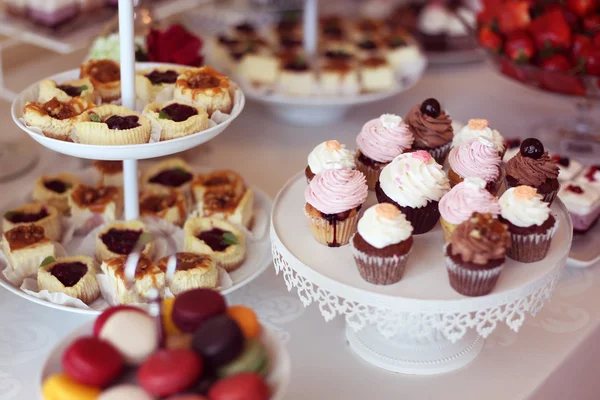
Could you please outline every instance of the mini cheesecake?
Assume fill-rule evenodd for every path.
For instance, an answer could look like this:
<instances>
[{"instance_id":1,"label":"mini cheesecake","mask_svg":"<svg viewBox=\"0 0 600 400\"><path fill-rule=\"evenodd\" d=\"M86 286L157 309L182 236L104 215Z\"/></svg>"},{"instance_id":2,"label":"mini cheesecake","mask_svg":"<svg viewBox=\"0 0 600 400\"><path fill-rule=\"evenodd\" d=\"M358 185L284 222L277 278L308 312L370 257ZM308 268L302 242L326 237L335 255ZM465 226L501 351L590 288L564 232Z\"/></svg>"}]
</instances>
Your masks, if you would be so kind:
<instances>
[{"instance_id":1,"label":"mini cheesecake","mask_svg":"<svg viewBox=\"0 0 600 400\"><path fill-rule=\"evenodd\" d=\"M128 255L133 252L138 242L144 233L149 233L146 227L141 221L135 221L116 222L105 226L98 234L96 241L95 256L98 261L102 261L112 257L123 255ZM148 241L142 248L142 253L149 257L153 256L154 248L152 241Z\"/></svg>"},{"instance_id":2,"label":"mini cheesecake","mask_svg":"<svg viewBox=\"0 0 600 400\"><path fill-rule=\"evenodd\" d=\"M4 232L2 246L9 263L13 270L23 276L36 276L41 262L48 257L56 257L56 252L54 243L45 235L43 227L31 223L26 225L20 225L8 231Z\"/></svg>"},{"instance_id":3,"label":"mini cheesecake","mask_svg":"<svg viewBox=\"0 0 600 400\"><path fill-rule=\"evenodd\" d=\"M101 178L100 184L103 186L123 187L123 161L115 161L93 160L92 165L96 171L100 174Z\"/></svg>"},{"instance_id":4,"label":"mini cheesecake","mask_svg":"<svg viewBox=\"0 0 600 400\"><path fill-rule=\"evenodd\" d=\"M71 133L76 123L85 121L87 117L85 111L91 109L95 104L79 97L73 98L67 102L62 102L55 97L44 103L38 102L27 102L23 111L23 117L27 125L31 127L39 128L45 136L59 140L68 141L72 141Z\"/></svg>"},{"instance_id":5,"label":"mini cheesecake","mask_svg":"<svg viewBox=\"0 0 600 400\"><path fill-rule=\"evenodd\" d=\"M136 96L146 103L154 102L159 94L161 97L168 98L172 98L178 76L185 71L185 68L168 66L170 67L165 67L140 70L136 71Z\"/></svg>"},{"instance_id":6,"label":"mini cheesecake","mask_svg":"<svg viewBox=\"0 0 600 400\"><path fill-rule=\"evenodd\" d=\"M186 206L191 205L192 198L191 193L191 183L194 178L194 171L190 165L180 158L169 158L153 165L144 172L142 176L142 186L145 191L157 193L163 193L168 192L174 189L182 193L186 201Z\"/></svg>"},{"instance_id":7,"label":"mini cheesecake","mask_svg":"<svg viewBox=\"0 0 600 400\"><path fill-rule=\"evenodd\" d=\"M198 288L216 288L218 285L218 272L215 262L209 254L198 254L187 252L178 252L176 255L177 261L176 270L169 287L174 295L190 290ZM157 262L157 266L161 271L166 273L168 261L170 257L164 257Z\"/></svg>"},{"instance_id":8,"label":"mini cheesecake","mask_svg":"<svg viewBox=\"0 0 600 400\"><path fill-rule=\"evenodd\" d=\"M61 102L67 103L77 96L95 104L97 95L94 90L92 82L87 78L82 79L74 80L59 84L51 80L41 80L39 89L38 102L43 103L47 102L54 98Z\"/></svg>"},{"instance_id":9,"label":"mini cheesecake","mask_svg":"<svg viewBox=\"0 0 600 400\"><path fill-rule=\"evenodd\" d=\"M281 90L285 93L291 95L306 96L311 95L315 86L315 75L306 61L302 56L295 55L293 56L284 56L281 65L281 71L279 77L278 84Z\"/></svg>"},{"instance_id":10,"label":"mini cheesecake","mask_svg":"<svg viewBox=\"0 0 600 400\"><path fill-rule=\"evenodd\" d=\"M396 84L394 73L392 66L388 63L386 59L379 57L373 57L361 61L360 77L363 89L368 92L373 92L391 90Z\"/></svg>"},{"instance_id":11,"label":"mini cheesecake","mask_svg":"<svg viewBox=\"0 0 600 400\"><path fill-rule=\"evenodd\" d=\"M412 43L403 35L395 35L386 39L385 44L385 52L387 60L395 70L399 70L402 71L407 70L406 64L414 63L419 60L421 56L417 45Z\"/></svg>"},{"instance_id":12,"label":"mini cheesecake","mask_svg":"<svg viewBox=\"0 0 600 400\"><path fill-rule=\"evenodd\" d=\"M320 87L323 92L328 95L333 95L356 94L360 92L360 87L358 71L356 63L352 54L342 51L327 51L324 55L321 60L319 79Z\"/></svg>"},{"instance_id":13,"label":"mini cheesecake","mask_svg":"<svg viewBox=\"0 0 600 400\"><path fill-rule=\"evenodd\" d=\"M85 256L60 257L56 260L48 259L49 263L39 267L37 278L39 291L46 290L51 293L63 293L69 296L77 298L88 304L96 300L100 294L100 290L96 278L96 269L92 258Z\"/></svg>"},{"instance_id":14,"label":"mini cheesecake","mask_svg":"<svg viewBox=\"0 0 600 400\"><path fill-rule=\"evenodd\" d=\"M208 65L200 68L191 68L187 70L177 78L174 95L175 100L182 100L191 102L205 109L210 116L216 111L220 111L224 113L229 113L233 106L233 98L230 92L230 82L228 77L216 71Z\"/></svg>"},{"instance_id":15,"label":"mini cheesecake","mask_svg":"<svg viewBox=\"0 0 600 400\"><path fill-rule=\"evenodd\" d=\"M80 66L80 78L87 78L91 81L93 86L103 102L105 103L117 100L121 98L120 66L117 62L106 59L99 60L91 60Z\"/></svg>"},{"instance_id":16,"label":"mini cheesecake","mask_svg":"<svg viewBox=\"0 0 600 400\"><path fill-rule=\"evenodd\" d=\"M37 225L43 228L46 237L53 241L59 242L62 237L62 225L59 214L54 207L37 202L26 204L20 207L10 210L4 214L3 221L3 231L6 232L20 225L33 224Z\"/></svg>"},{"instance_id":17,"label":"mini cheesecake","mask_svg":"<svg viewBox=\"0 0 600 400\"><path fill-rule=\"evenodd\" d=\"M72 217L77 221L84 222L93 214L101 214L105 222L112 222L121 217L123 208L122 189L117 187L109 186L99 186L93 187L80 184L72 189L69 198L69 202Z\"/></svg>"},{"instance_id":18,"label":"mini cheesecake","mask_svg":"<svg viewBox=\"0 0 600 400\"><path fill-rule=\"evenodd\" d=\"M144 108L143 115L161 127L161 131L160 140L162 141L174 139L187 136L205 130L209 127L209 118L207 113L202 107L180 100L176 100L161 104L153 103L149 104Z\"/></svg>"},{"instance_id":19,"label":"mini cheesecake","mask_svg":"<svg viewBox=\"0 0 600 400\"><path fill-rule=\"evenodd\" d=\"M236 69L236 73L246 81L251 84L256 84L271 85L275 83L278 77L279 71L279 61L271 49L261 42L252 41L246 43L246 48L244 52L244 56L240 61Z\"/></svg>"},{"instance_id":20,"label":"mini cheesecake","mask_svg":"<svg viewBox=\"0 0 600 400\"><path fill-rule=\"evenodd\" d=\"M379 40L373 39L365 39L355 43L355 50L359 59L364 60L369 59L375 57L380 57L384 47L383 43Z\"/></svg>"},{"instance_id":21,"label":"mini cheesecake","mask_svg":"<svg viewBox=\"0 0 600 400\"><path fill-rule=\"evenodd\" d=\"M198 254L209 254L218 265L228 271L232 271L239 267L244 261L246 250L245 237L243 232L234 225L221 219L210 217L208 218L191 218L187 220L184 226L185 240L184 245L185 251Z\"/></svg>"},{"instance_id":22,"label":"mini cheesecake","mask_svg":"<svg viewBox=\"0 0 600 400\"><path fill-rule=\"evenodd\" d=\"M79 182L78 178L73 175L67 173L63 173L55 176L41 176L36 181L32 192L32 196L34 200L48 205L54 207L61 215L67 215L70 213L69 198L71 191Z\"/></svg>"},{"instance_id":23,"label":"mini cheesecake","mask_svg":"<svg viewBox=\"0 0 600 400\"><path fill-rule=\"evenodd\" d=\"M140 198L140 203L139 208L141 216L149 216L162 219L177 226L183 226L187 214L185 198L182 193L175 190L171 190L165 193L145 192L141 193Z\"/></svg>"},{"instance_id":24,"label":"mini cheesecake","mask_svg":"<svg viewBox=\"0 0 600 400\"><path fill-rule=\"evenodd\" d=\"M134 111L122 106L106 104L95 108L85 113L85 120L75 123L73 133L74 140L80 143L96 145L127 145L148 143L151 135L152 127L149 119Z\"/></svg>"},{"instance_id":25,"label":"mini cheesecake","mask_svg":"<svg viewBox=\"0 0 600 400\"><path fill-rule=\"evenodd\" d=\"M135 272L133 282L130 287L126 281L125 270L127 256L122 255L107 259L102 262L101 269L116 292L116 299L119 304L128 304L141 302L145 302L147 296L153 288L160 290L164 287L165 281L165 274L156 266L152 262L146 255L141 254Z\"/></svg>"}]
</instances>

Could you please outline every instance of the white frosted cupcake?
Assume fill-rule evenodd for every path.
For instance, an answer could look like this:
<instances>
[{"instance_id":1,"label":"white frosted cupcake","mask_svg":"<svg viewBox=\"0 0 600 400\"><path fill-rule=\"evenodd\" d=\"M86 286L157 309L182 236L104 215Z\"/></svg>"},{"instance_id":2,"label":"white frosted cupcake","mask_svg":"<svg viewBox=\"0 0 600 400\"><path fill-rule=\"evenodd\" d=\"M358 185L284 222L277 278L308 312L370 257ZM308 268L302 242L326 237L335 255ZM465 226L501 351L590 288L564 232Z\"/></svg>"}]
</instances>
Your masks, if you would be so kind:
<instances>
[{"instance_id":1,"label":"white frosted cupcake","mask_svg":"<svg viewBox=\"0 0 600 400\"><path fill-rule=\"evenodd\" d=\"M462 127L462 129L455 134L452 143L452 147L456 147L476 139L481 138L485 139L492 143L501 157L505 154L506 148L504 139L500 133L496 130L491 129L487 120L483 119L471 119L466 126Z\"/></svg>"},{"instance_id":2,"label":"white frosted cupcake","mask_svg":"<svg viewBox=\"0 0 600 400\"><path fill-rule=\"evenodd\" d=\"M353 153L344 147L346 146L335 140L329 140L316 146L308 156L308 164L305 170L305 175L309 184L315 175L325 169L332 168L340 169L345 168L354 170L356 167Z\"/></svg>"},{"instance_id":3,"label":"white frosted cupcake","mask_svg":"<svg viewBox=\"0 0 600 400\"><path fill-rule=\"evenodd\" d=\"M528 186L519 186L515 188L509 188L501 197L499 201L501 209L500 221L506 224L511 238L511 245L507 252L507 256L517 261L528 263L542 260L548 252L552 238L558 226L558 222L550 212L550 207L548 203L543 201L543 197L533 188Z\"/></svg>"},{"instance_id":4,"label":"white frosted cupcake","mask_svg":"<svg viewBox=\"0 0 600 400\"><path fill-rule=\"evenodd\" d=\"M398 282L403 276L413 241L412 235L413 227L396 206L388 203L373 206L365 211L358 223L358 230L350 242L352 253L361 276L367 282L379 285L389 285Z\"/></svg>"}]
</instances>

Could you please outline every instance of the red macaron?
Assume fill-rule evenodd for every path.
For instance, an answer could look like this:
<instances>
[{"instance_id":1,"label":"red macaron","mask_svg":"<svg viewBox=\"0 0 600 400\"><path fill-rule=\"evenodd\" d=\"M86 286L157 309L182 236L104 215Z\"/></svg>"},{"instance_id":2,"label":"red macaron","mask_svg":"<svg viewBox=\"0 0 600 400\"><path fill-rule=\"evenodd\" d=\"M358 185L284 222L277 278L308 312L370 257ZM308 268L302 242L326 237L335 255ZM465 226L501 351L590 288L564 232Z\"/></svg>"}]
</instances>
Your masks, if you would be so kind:
<instances>
[{"instance_id":1,"label":"red macaron","mask_svg":"<svg viewBox=\"0 0 600 400\"><path fill-rule=\"evenodd\" d=\"M140 367L138 371L138 382L148 393L154 396L161 397L173 395L181 392L191 387L198 380L202 373L203 369L203 363L201 357L192 350L184 349L177 349L175 350L160 350L151 355Z\"/></svg>"},{"instance_id":2,"label":"red macaron","mask_svg":"<svg viewBox=\"0 0 600 400\"><path fill-rule=\"evenodd\" d=\"M208 395L210 400L268 400L270 395L269 388L260 376L254 373L243 373L228 377L217 382L210 388Z\"/></svg>"},{"instance_id":3,"label":"red macaron","mask_svg":"<svg viewBox=\"0 0 600 400\"><path fill-rule=\"evenodd\" d=\"M96 387L105 387L118 377L123 369L124 365L123 358L117 349L109 343L100 339L93 337L85 337L77 340L68 347L63 355L62 362L63 369L70 377L79 382L86 385Z\"/></svg>"}]
</instances>

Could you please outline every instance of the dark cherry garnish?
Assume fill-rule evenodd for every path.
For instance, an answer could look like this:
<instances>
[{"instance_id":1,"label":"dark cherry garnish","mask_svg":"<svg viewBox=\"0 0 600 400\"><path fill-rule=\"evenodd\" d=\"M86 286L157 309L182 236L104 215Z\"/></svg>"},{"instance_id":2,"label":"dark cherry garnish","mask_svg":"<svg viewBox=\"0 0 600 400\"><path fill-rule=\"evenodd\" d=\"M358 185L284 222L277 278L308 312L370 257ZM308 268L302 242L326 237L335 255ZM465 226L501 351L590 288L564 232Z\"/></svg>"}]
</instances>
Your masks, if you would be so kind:
<instances>
[{"instance_id":1,"label":"dark cherry garnish","mask_svg":"<svg viewBox=\"0 0 600 400\"><path fill-rule=\"evenodd\" d=\"M235 26L235 30L243 33L250 34L255 32L255 30L254 26L247 22L245 22Z\"/></svg>"},{"instance_id":2,"label":"dark cherry garnish","mask_svg":"<svg viewBox=\"0 0 600 400\"><path fill-rule=\"evenodd\" d=\"M101 239L110 251L118 254L127 255L132 251L143 231L139 230L140 231L133 230L112 228L102 235Z\"/></svg>"},{"instance_id":3,"label":"dark cherry garnish","mask_svg":"<svg viewBox=\"0 0 600 400\"><path fill-rule=\"evenodd\" d=\"M190 106L182 104L175 103L161 109L160 111L168 115L170 119L176 122L180 122L185 121L189 118L193 116L198 114L198 111L194 108Z\"/></svg>"},{"instance_id":4,"label":"dark cherry garnish","mask_svg":"<svg viewBox=\"0 0 600 400\"><path fill-rule=\"evenodd\" d=\"M65 287L71 287L77 284L80 280L87 273L88 269L87 265L81 262L66 262L54 265L50 271L49 271L51 275L55 276Z\"/></svg>"},{"instance_id":5,"label":"dark cherry garnish","mask_svg":"<svg viewBox=\"0 0 600 400\"><path fill-rule=\"evenodd\" d=\"M139 118L133 115L129 116L124 116L113 115L104 122L108 125L109 129L119 130L123 130L132 129L141 125L138 122Z\"/></svg>"},{"instance_id":6,"label":"dark cherry garnish","mask_svg":"<svg viewBox=\"0 0 600 400\"><path fill-rule=\"evenodd\" d=\"M585 175L585 178L587 178L589 182L590 181L596 181L595 175L598 170L600 170L600 165L594 165L590 166Z\"/></svg>"},{"instance_id":7,"label":"dark cherry garnish","mask_svg":"<svg viewBox=\"0 0 600 400\"><path fill-rule=\"evenodd\" d=\"M157 183L166 186L174 187L178 187L190 181L194 177L190 173L182 169L168 169L170 170L165 170L152 177L149 182L153 183Z\"/></svg>"},{"instance_id":8,"label":"dark cherry garnish","mask_svg":"<svg viewBox=\"0 0 600 400\"><path fill-rule=\"evenodd\" d=\"M175 70L171 70L163 71L155 70L150 73L146 75L146 78L150 80L153 85L164 84L164 83L169 84L173 84L177 81L178 74Z\"/></svg>"},{"instance_id":9,"label":"dark cherry garnish","mask_svg":"<svg viewBox=\"0 0 600 400\"><path fill-rule=\"evenodd\" d=\"M358 43L358 47L365 50L372 50L377 49L378 46L377 45L374 41L370 40L364 40Z\"/></svg>"},{"instance_id":10,"label":"dark cherry garnish","mask_svg":"<svg viewBox=\"0 0 600 400\"><path fill-rule=\"evenodd\" d=\"M17 212L8 212L5 216L6 219L11 222L16 224L19 223L30 223L38 221L49 216L49 213L46 207L42 207L39 212L35 213Z\"/></svg>"},{"instance_id":11,"label":"dark cherry garnish","mask_svg":"<svg viewBox=\"0 0 600 400\"><path fill-rule=\"evenodd\" d=\"M53 192L61 194L67 191L68 187L66 183L62 181L54 179L55 180L44 181L44 186L49 190L53 191Z\"/></svg>"},{"instance_id":12,"label":"dark cherry garnish","mask_svg":"<svg viewBox=\"0 0 600 400\"><path fill-rule=\"evenodd\" d=\"M523 156L534 159L539 159L544 153L544 147L542 143L538 139L534 138L527 138L521 143L520 148L520 152Z\"/></svg>"},{"instance_id":13,"label":"dark cherry garnish","mask_svg":"<svg viewBox=\"0 0 600 400\"><path fill-rule=\"evenodd\" d=\"M228 248L230 244L225 243L223 236L228 232L218 228L213 228L209 231L204 231L197 235L196 237L201 240L205 242L213 251L217 251L221 252Z\"/></svg>"},{"instance_id":14,"label":"dark cherry garnish","mask_svg":"<svg viewBox=\"0 0 600 400\"><path fill-rule=\"evenodd\" d=\"M433 118L438 118L441 113L441 106L439 102L435 99L433 98L429 98L424 101L423 101L421 105L420 110L423 114L427 115Z\"/></svg>"},{"instance_id":15,"label":"dark cherry garnish","mask_svg":"<svg viewBox=\"0 0 600 400\"><path fill-rule=\"evenodd\" d=\"M57 86L58 89L63 91L64 92L69 96L74 97L80 96L82 91L83 91L83 86L82 86L61 85Z\"/></svg>"},{"instance_id":16,"label":"dark cherry garnish","mask_svg":"<svg viewBox=\"0 0 600 400\"><path fill-rule=\"evenodd\" d=\"M517 138L513 138L515 139L509 139L505 140L505 144L507 148L511 149L520 147L521 143L521 139Z\"/></svg>"},{"instance_id":17,"label":"dark cherry garnish","mask_svg":"<svg viewBox=\"0 0 600 400\"><path fill-rule=\"evenodd\" d=\"M568 185L566 190L570 191L577 194L583 194L584 192L584 191L580 186L576 185L569 184L571 185Z\"/></svg>"}]
</instances>

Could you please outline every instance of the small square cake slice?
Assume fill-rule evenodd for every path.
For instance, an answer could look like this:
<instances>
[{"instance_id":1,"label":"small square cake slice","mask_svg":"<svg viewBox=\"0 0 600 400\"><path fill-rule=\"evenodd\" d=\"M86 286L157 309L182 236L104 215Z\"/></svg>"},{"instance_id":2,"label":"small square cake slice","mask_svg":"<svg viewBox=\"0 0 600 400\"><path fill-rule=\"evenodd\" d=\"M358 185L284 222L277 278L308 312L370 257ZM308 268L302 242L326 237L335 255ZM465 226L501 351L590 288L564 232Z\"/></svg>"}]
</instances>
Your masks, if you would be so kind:
<instances>
[{"instance_id":1,"label":"small square cake slice","mask_svg":"<svg viewBox=\"0 0 600 400\"><path fill-rule=\"evenodd\" d=\"M45 236L43 227L31 224L32 225L20 225L8 231L3 234L3 250L13 271L23 277L36 277L38 269L42 261L48 257L56 257L55 245L50 239Z\"/></svg>"},{"instance_id":2,"label":"small square cake slice","mask_svg":"<svg viewBox=\"0 0 600 400\"><path fill-rule=\"evenodd\" d=\"M363 60L361 63L360 75L363 89L368 92L375 92L387 90L391 90L396 84L393 67L384 58L378 57L374 57Z\"/></svg>"}]
</instances>

